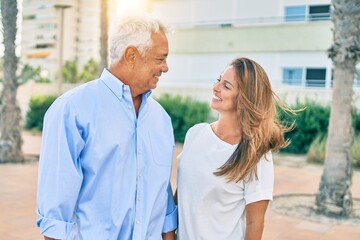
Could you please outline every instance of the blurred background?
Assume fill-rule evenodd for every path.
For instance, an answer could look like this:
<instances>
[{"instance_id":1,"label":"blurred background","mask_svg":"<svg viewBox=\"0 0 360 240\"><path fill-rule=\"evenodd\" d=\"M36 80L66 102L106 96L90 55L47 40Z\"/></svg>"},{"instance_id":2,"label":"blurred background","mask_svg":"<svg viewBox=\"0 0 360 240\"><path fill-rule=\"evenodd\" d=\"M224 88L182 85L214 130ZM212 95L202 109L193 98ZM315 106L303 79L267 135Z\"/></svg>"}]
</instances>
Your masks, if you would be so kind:
<instances>
[{"instance_id":1,"label":"blurred background","mask_svg":"<svg viewBox=\"0 0 360 240\"><path fill-rule=\"evenodd\" d=\"M147 11L160 18L171 30L169 37L170 53L168 58L169 72L163 75L153 95L160 101L173 118L176 140L182 142L187 129L194 124L201 121L211 121L214 113L206 106L212 95L211 86L232 59L241 56L251 58L259 63L267 72L274 90L281 99L294 109L299 109L307 106L307 110L296 117L280 113L281 119L289 124L296 119L297 128L286 136L292 139L292 143L284 152L307 154L311 145L315 143L315 161L323 161L325 153L324 148L329 120L331 96L334 77L334 65L327 52L333 41L333 24L331 20L331 0L206 0L98 0L18 0L16 51L19 61L17 71L17 100L21 110L21 123L28 129L41 130L43 113L58 95L80 84L97 78L108 62L108 35L117 19L130 11ZM360 130L360 64L356 64L353 85L353 125L357 136ZM360 139L356 138L356 146L360 146ZM3 45L0 49L2 55Z\"/></svg>"},{"instance_id":2,"label":"blurred background","mask_svg":"<svg viewBox=\"0 0 360 240\"><path fill-rule=\"evenodd\" d=\"M83 83L97 78L104 67L108 66L108 35L118 18L130 11L146 11L159 17L172 31L168 34L170 51L168 59L169 72L162 76L153 94L171 116L177 143L172 182L176 186L176 155L180 152L187 129L199 122L212 122L216 114L209 109L208 103L212 95L212 85L234 57L247 57L256 61L264 68L277 95L293 109L306 109L296 115L287 115L279 109L279 119L287 125L296 120L296 127L285 136L293 142L275 157L276 195L297 194L308 194L312 196L311 206L315 206L314 199L320 183L325 159L335 65L328 55L328 49L332 46L334 25L332 19L333 1L327 0L91 0L14 0L17 4L15 50L15 55L18 61L14 81L17 88L14 93L19 107L21 134L24 143L18 150L24 152L26 164L20 165L4 164L0 166L0 239L40 239L35 224L35 203L37 164L40 148L42 122L45 111L60 94ZM349 218L352 225L348 225L344 222L321 221L317 215L308 221L291 218L270 211L267 218L271 228L265 228L265 239L360 239L360 192L358 186L360 182L360 83L360 64L356 60L352 87L352 115L350 119L353 130L349 145L352 160L340 159L339 163L352 166L355 172L340 182L353 192L354 210ZM0 34L0 90L4 90L4 56L4 25ZM0 122L1 133L0 152L4 152L8 139L3 140L11 130L4 131L6 125L3 118L6 114L1 111ZM340 167L333 169L332 175L339 176L348 172L337 171ZM4 91L0 97L2 109L6 108ZM356 36L360 36L359 27L353 31ZM5 161L0 153L0 163L13 161ZM360 17L360 12L355 9L354 14ZM2 14L9 9L1 9ZM18 231L20 227L24 227L24 231Z\"/></svg>"},{"instance_id":3,"label":"blurred background","mask_svg":"<svg viewBox=\"0 0 360 240\"><path fill-rule=\"evenodd\" d=\"M105 27L110 31L112 23L121 15L134 8L152 12L172 28L173 33L169 34L170 52L168 61L170 68L168 73L164 75L155 94L167 92L190 96L203 101L208 101L211 96L211 88L212 84L229 62L235 57L244 56L254 59L264 67L277 94L289 104L308 99L323 104L330 103L333 74L333 65L326 52L332 41L332 24L330 20L330 0L220 0L105 0L70 0L66 1L52 0L19 0L18 31L16 40L17 48L16 52L20 60L18 69L19 81L25 83L18 91L18 97L23 116L27 113L29 98L34 95L63 92L76 84L97 78L102 57L100 53L107 43L101 40L101 35L106 36ZM355 106L360 107L360 65L358 65L354 85L355 97ZM60 65L62 69L62 83L58 82ZM101 14L106 15L105 20L101 20ZM106 1L106 7L101 5Z\"/></svg>"}]
</instances>

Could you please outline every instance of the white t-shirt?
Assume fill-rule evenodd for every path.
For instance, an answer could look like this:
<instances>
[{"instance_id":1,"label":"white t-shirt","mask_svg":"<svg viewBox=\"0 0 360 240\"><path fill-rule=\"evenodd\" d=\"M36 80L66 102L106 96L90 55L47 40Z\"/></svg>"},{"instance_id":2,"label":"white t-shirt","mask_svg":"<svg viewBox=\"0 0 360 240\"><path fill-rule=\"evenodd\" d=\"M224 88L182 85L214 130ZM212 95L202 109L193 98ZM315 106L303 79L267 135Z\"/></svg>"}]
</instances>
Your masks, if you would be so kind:
<instances>
[{"instance_id":1,"label":"white t-shirt","mask_svg":"<svg viewBox=\"0 0 360 240\"><path fill-rule=\"evenodd\" d=\"M244 238L246 222L245 205L254 202L262 200L272 200L274 178L272 156L270 152L261 159L257 166L257 173L258 179L254 179L249 182L240 181L237 183L233 182L229 182L223 177L215 176L213 173L226 162L235 149L237 145L232 145L223 141L215 135L209 124L205 123L194 125L187 133L182 153L178 157L178 201L179 217L178 240L239 240Z\"/></svg>"}]
</instances>

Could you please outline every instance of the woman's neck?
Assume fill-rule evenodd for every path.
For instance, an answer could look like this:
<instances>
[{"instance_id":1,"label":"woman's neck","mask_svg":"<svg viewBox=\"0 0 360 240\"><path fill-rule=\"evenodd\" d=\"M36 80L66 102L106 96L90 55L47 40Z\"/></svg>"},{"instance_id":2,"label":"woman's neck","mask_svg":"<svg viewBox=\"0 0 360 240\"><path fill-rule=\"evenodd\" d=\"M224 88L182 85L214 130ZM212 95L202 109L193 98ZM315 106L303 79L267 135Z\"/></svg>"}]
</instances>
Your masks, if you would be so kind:
<instances>
[{"instance_id":1,"label":"woman's neck","mask_svg":"<svg viewBox=\"0 0 360 240\"><path fill-rule=\"evenodd\" d=\"M241 133L240 124L237 119L236 116L224 116L220 115L217 121L213 124L212 125L212 129L217 136L224 141L229 143L232 144L238 144L241 138Z\"/></svg>"}]
</instances>

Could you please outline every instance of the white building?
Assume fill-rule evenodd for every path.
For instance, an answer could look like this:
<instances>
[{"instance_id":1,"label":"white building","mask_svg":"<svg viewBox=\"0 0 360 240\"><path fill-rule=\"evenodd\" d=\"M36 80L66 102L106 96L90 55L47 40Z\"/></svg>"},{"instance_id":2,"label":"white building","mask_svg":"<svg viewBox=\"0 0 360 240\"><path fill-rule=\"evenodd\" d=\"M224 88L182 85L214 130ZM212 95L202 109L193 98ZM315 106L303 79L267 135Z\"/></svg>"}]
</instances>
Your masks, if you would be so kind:
<instances>
[{"instance_id":1,"label":"white building","mask_svg":"<svg viewBox=\"0 0 360 240\"><path fill-rule=\"evenodd\" d=\"M83 66L86 62L92 58L99 60L100 42L100 0L23 0L23 6L22 15L23 13L21 44L21 64L28 64L35 67L40 66L49 73L51 79L56 78L59 64L60 46L60 32L61 24L63 27L63 62L70 60L76 60L80 66ZM116 15L116 0L109 0L109 18ZM61 10L55 6L64 6L63 25L61 22Z\"/></svg>"},{"instance_id":2,"label":"white building","mask_svg":"<svg viewBox=\"0 0 360 240\"><path fill-rule=\"evenodd\" d=\"M200 100L207 101L212 97L211 88L214 81L233 58L241 56L252 58L264 67L276 92L289 103L293 103L297 98L301 101L307 98L326 103L330 102L333 65L326 52L332 42L332 23L330 19L330 0L169 0L137 0L147 10L153 12L174 29L174 33L169 35L170 53L168 60L170 71L163 75L155 94L167 92L192 96ZM99 59L100 19L100 0L23 0L22 55L21 62L47 69L52 77L56 77L58 66L60 12L54 8L55 4L68 4L73 6L65 10L63 60L77 60L81 66L91 58ZM360 109L360 66L358 66L358 74L354 85L355 95L355 103ZM110 0L109 16L116 16L116 0Z\"/></svg>"},{"instance_id":3,"label":"white building","mask_svg":"<svg viewBox=\"0 0 360 240\"><path fill-rule=\"evenodd\" d=\"M330 0L196 0L152 0L151 9L175 30L170 37L170 53L168 61L170 69L161 81L157 93L168 92L176 93L181 92L205 101L210 100L212 84L231 60L236 57L242 56L251 58L263 66L268 74L274 89L281 97L292 103L297 99L302 101L307 98L326 103L331 100L331 90L333 65L326 52L332 41L332 30L333 25L330 19ZM358 107L360 107L360 65L355 83L355 100Z\"/></svg>"}]
</instances>

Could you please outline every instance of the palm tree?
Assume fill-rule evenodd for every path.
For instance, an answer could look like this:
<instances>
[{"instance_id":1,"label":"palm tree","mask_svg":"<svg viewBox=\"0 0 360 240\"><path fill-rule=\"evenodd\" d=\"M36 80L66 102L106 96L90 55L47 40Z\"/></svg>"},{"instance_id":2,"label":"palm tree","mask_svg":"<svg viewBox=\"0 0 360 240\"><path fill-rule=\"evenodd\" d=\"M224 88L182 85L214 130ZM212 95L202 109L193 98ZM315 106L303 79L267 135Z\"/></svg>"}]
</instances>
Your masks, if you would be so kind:
<instances>
[{"instance_id":1,"label":"palm tree","mask_svg":"<svg viewBox=\"0 0 360 240\"><path fill-rule=\"evenodd\" d=\"M1 122L0 127L1 132L0 143L0 162L24 162L24 157L21 148L22 143L20 122L21 118L21 113L16 101L17 85L16 73L18 60L15 54L15 41L17 29L17 19L18 9L16 0L1 0L1 11L3 28L4 48L3 82L2 101L0 112L0 118Z\"/></svg>"},{"instance_id":2,"label":"palm tree","mask_svg":"<svg viewBox=\"0 0 360 240\"><path fill-rule=\"evenodd\" d=\"M100 40L100 59L99 72L101 72L104 68L108 67L108 0L100 0L101 7L100 12L100 29L101 33Z\"/></svg>"},{"instance_id":3,"label":"palm tree","mask_svg":"<svg viewBox=\"0 0 360 240\"><path fill-rule=\"evenodd\" d=\"M351 143L353 139L352 116L352 109L353 83L355 75L356 64L360 59L360 0L332 0L332 20L334 24L333 35L333 43L330 49L328 50L329 56L332 60L334 65L334 80L331 107L330 121L329 126L324 169L316 199L316 204L317 208L321 213L347 216L351 213L353 203L350 188L352 181L352 161L350 151Z\"/></svg>"}]
</instances>

